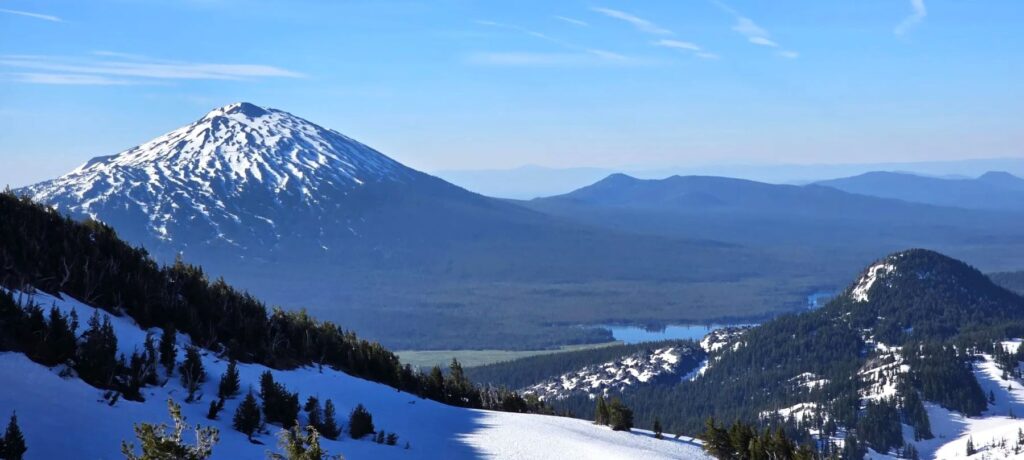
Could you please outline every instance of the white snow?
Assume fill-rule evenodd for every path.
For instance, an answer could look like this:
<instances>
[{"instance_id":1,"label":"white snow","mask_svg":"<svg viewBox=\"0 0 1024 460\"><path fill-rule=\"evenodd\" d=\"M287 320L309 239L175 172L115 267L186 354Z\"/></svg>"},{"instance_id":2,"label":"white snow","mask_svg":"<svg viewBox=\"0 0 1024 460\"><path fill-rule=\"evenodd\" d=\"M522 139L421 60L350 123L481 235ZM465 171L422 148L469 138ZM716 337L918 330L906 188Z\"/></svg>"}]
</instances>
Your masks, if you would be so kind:
<instances>
[{"instance_id":1,"label":"white snow","mask_svg":"<svg viewBox=\"0 0 1024 460\"><path fill-rule=\"evenodd\" d=\"M363 403L373 415L376 427L399 434L399 446L386 446L345 437L338 441L324 440L324 446L330 453L339 453L350 459L407 459L430 458L463 459L490 458L527 459L562 459L567 458L634 459L708 458L696 442L670 439L658 440L643 432L630 433L614 432L586 421L565 418L464 409L443 405L333 370L309 367L286 371L271 370L276 380L299 392L301 401L312 395L335 401L341 423L356 404ZM169 396L181 404L189 423L218 426L222 437L214 452L214 459L265 459L267 450L276 448L276 427L257 437L264 445L253 444L230 427L231 416L242 398L230 399L217 421L205 420L205 413L227 363L207 351L202 358L209 377L200 390L198 402L184 404L185 392L175 377L163 386L144 388L145 403L120 400L111 407L103 400L102 392L74 378L61 378L56 371L32 362L20 353L0 353L0 418L16 410L28 445L27 459L73 458L120 459L120 441L133 439L133 422L169 422L165 402ZM127 318L112 317L112 324L118 336L120 350L129 351L142 345L146 334ZM47 309L52 304L65 311L76 310L83 324L95 309L72 299L39 294L33 300ZM239 364L243 387L258 387L258 376L268 368L258 365ZM406 441L410 442L411 450L401 449ZM179 337L181 345L188 343L188 337Z\"/></svg>"},{"instance_id":2,"label":"white snow","mask_svg":"<svg viewBox=\"0 0 1024 460\"><path fill-rule=\"evenodd\" d=\"M867 302L869 299L868 295L870 290L879 278L891 273L896 269L895 265L889 262L884 262L873 265L869 267L865 275L860 278L857 283L852 289L850 294L852 299L857 302Z\"/></svg>"},{"instance_id":3,"label":"white snow","mask_svg":"<svg viewBox=\"0 0 1024 460\"><path fill-rule=\"evenodd\" d=\"M692 350L685 347L667 347L649 351L642 351L613 361L585 367L538 383L524 389L525 393L536 394L541 400L563 399L573 394L585 394L594 399L599 395L606 396L614 392L621 392L634 385L646 384L661 376L682 373L686 369L680 369L680 358L700 350Z\"/></svg>"},{"instance_id":4,"label":"white snow","mask_svg":"<svg viewBox=\"0 0 1024 460\"><path fill-rule=\"evenodd\" d=\"M294 215L286 211L308 207L322 214L337 213L338 209L324 206L324 200L372 182L404 182L417 173L377 151L335 131L326 129L283 111L236 103L213 110L196 122L114 155L95 158L64 176L22 189L36 201L49 204L69 213L123 219L126 212L143 223L150 236L160 241L174 241L198 223L214 229L210 234L229 242L245 241L244 235L275 242L279 237L274 221L286 222Z\"/></svg>"}]
</instances>

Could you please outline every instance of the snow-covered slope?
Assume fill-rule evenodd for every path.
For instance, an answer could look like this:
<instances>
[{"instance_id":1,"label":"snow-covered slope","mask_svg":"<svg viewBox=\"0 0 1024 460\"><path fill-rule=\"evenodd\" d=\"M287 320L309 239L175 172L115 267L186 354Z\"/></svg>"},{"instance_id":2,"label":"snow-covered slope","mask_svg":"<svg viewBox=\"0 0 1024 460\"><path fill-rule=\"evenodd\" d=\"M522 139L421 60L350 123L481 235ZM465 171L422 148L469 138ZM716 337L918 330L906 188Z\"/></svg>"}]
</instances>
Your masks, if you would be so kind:
<instances>
[{"instance_id":1,"label":"snow-covered slope","mask_svg":"<svg viewBox=\"0 0 1024 460\"><path fill-rule=\"evenodd\" d=\"M658 382L677 383L683 375L693 370L705 355L699 348L682 345L638 352L619 359L601 364L593 365L540 382L525 389L524 392L535 394L543 400L562 399L575 395L586 395L593 398L599 395L607 396L622 392L638 385L651 384Z\"/></svg>"},{"instance_id":2,"label":"snow-covered slope","mask_svg":"<svg viewBox=\"0 0 1024 460\"><path fill-rule=\"evenodd\" d=\"M341 423L350 410L360 403L372 412L376 427L400 435L398 446L389 446L343 437L338 441L323 440L328 452L342 454L349 459L406 459L429 458L462 459L488 458L517 459L613 458L638 459L707 458L697 443L672 439L657 440L648 432L620 433L576 419L462 409L426 400L329 369L304 368L288 371L272 370L275 380L298 392L302 400L311 395L335 401ZM27 459L77 458L100 459L120 459L120 441L133 439L132 425L137 422L169 422L165 400L172 398L181 404L189 423L220 428L220 440L213 453L216 459L262 459L269 449L275 449L277 427L272 426L256 438L261 444L249 443L244 435L230 428L231 416L242 398L230 399L216 422L204 418L210 400L216 394L218 382L227 362L206 351L202 358L209 377L200 390L198 402L184 403L185 391L175 377L160 387L143 388L144 403L121 400L110 406L100 391L75 378L61 378L59 369L51 369L32 362L20 353L0 353L0 417L16 411L28 445ZM122 353L142 347L146 334L131 319L111 317ZM64 311L76 310L79 316L86 319L96 310L71 298L36 293L31 300L44 307L55 306ZM258 377L267 367L239 364L242 388L258 387ZM179 336L179 345L187 345L188 338ZM410 450L403 449L405 442L410 442Z\"/></svg>"},{"instance_id":3,"label":"snow-covered slope","mask_svg":"<svg viewBox=\"0 0 1024 460\"><path fill-rule=\"evenodd\" d=\"M423 175L348 137L285 112L244 103L236 103L212 110L196 122L115 155L95 158L66 175L24 189L34 200L48 203L67 213L97 217L143 241L151 239L185 245L212 242L244 247L276 243L287 231L290 222L312 223L304 218L317 218L341 211L336 205L339 198L366 184L407 181ZM310 235L323 234L329 221L315 219Z\"/></svg>"}]
</instances>

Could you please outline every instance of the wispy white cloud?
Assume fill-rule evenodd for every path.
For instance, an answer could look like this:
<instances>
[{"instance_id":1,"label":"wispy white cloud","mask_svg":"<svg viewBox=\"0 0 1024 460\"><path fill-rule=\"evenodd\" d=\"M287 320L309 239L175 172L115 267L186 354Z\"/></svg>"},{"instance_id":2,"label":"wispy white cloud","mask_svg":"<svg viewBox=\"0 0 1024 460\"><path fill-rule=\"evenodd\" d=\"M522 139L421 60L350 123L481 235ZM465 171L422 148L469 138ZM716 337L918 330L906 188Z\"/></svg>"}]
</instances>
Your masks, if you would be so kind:
<instances>
[{"instance_id":1,"label":"wispy white cloud","mask_svg":"<svg viewBox=\"0 0 1024 460\"><path fill-rule=\"evenodd\" d=\"M627 22L643 32L658 35L673 35L672 31L661 27L648 20L639 17L623 11L601 7L593 7L591 10L612 18Z\"/></svg>"},{"instance_id":2,"label":"wispy white cloud","mask_svg":"<svg viewBox=\"0 0 1024 460\"><path fill-rule=\"evenodd\" d=\"M581 20L564 16L557 16L557 15L552 18L577 26L584 27L589 26L589 23Z\"/></svg>"},{"instance_id":3,"label":"wispy white cloud","mask_svg":"<svg viewBox=\"0 0 1024 460\"><path fill-rule=\"evenodd\" d=\"M621 54L605 50L585 47L546 34L541 32L514 25L487 20L476 20L477 24L485 26L509 30L552 43L569 52L483 52L470 55L467 61L473 64L513 66L560 66L629 63L629 58Z\"/></svg>"},{"instance_id":4,"label":"wispy white cloud","mask_svg":"<svg viewBox=\"0 0 1024 460\"><path fill-rule=\"evenodd\" d=\"M661 39L651 43L655 46L669 48L691 53L698 58L707 59L719 59L718 55L706 51L698 45L690 42L670 39Z\"/></svg>"},{"instance_id":5,"label":"wispy white cloud","mask_svg":"<svg viewBox=\"0 0 1024 460\"><path fill-rule=\"evenodd\" d=\"M698 45L688 42L681 41L677 40L665 39L661 39L652 43L656 46L678 49L682 50L697 51L701 51L701 49Z\"/></svg>"},{"instance_id":6,"label":"wispy white cloud","mask_svg":"<svg viewBox=\"0 0 1024 460\"><path fill-rule=\"evenodd\" d=\"M56 16L25 11L6 9L0 8L0 13L4 13L9 14L16 15L33 18L53 22L64 22L61 18Z\"/></svg>"},{"instance_id":7,"label":"wispy white cloud","mask_svg":"<svg viewBox=\"0 0 1024 460\"><path fill-rule=\"evenodd\" d=\"M747 39L751 43L757 45L771 47L778 47L778 44L772 40L767 38L758 36L750 37Z\"/></svg>"},{"instance_id":8,"label":"wispy white cloud","mask_svg":"<svg viewBox=\"0 0 1024 460\"><path fill-rule=\"evenodd\" d=\"M618 54L601 50L587 50L583 52L482 52L470 54L466 58L467 63L475 65L513 67L590 67L613 66L633 64L634 60Z\"/></svg>"},{"instance_id":9,"label":"wispy white cloud","mask_svg":"<svg viewBox=\"0 0 1024 460\"><path fill-rule=\"evenodd\" d=\"M140 81L127 79L115 78L99 75L71 74L41 73L30 73L15 73L9 74L12 81L24 83L55 85L129 85L141 84Z\"/></svg>"},{"instance_id":10,"label":"wispy white cloud","mask_svg":"<svg viewBox=\"0 0 1024 460\"><path fill-rule=\"evenodd\" d=\"M301 78L303 74L278 67L259 64L238 64L193 62L161 60L106 51L92 53L90 58L75 58L59 56L21 55L8 55L0 56L0 66L8 68L35 71L24 75L36 75L30 78L19 80L30 83L42 83L64 81L60 84L101 84L125 84L129 82L137 83L146 80L243 80L261 78ZM55 75L66 75L63 81ZM81 76L96 76L92 79L86 79Z\"/></svg>"},{"instance_id":11,"label":"wispy white cloud","mask_svg":"<svg viewBox=\"0 0 1024 460\"><path fill-rule=\"evenodd\" d=\"M907 17L893 30L896 35L904 35L914 28L924 20L927 15L927 9L924 0L910 0L912 9L912 13Z\"/></svg>"},{"instance_id":12,"label":"wispy white cloud","mask_svg":"<svg viewBox=\"0 0 1024 460\"><path fill-rule=\"evenodd\" d=\"M778 42L773 39L768 31L754 22L751 18L745 16L739 11L724 2L720 0L711 0L711 3L723 11L734 17L735 23L732 28L733 30L746 38L748 42L754 45L772 48L779 48L782 46ZM789 59L795 59L799 57L799 53L791 50L780 50L775 55Z\"/></svg>"}]
</instances>

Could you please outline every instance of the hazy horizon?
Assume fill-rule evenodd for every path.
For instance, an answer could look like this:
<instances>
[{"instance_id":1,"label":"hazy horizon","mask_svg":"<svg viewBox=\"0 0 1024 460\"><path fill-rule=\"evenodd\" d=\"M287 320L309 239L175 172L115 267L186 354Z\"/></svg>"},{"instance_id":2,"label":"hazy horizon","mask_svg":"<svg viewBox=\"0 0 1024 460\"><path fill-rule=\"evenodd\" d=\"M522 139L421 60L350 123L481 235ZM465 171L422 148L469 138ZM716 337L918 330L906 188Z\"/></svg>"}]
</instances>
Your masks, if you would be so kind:
<instances>
[{"instance_id":1,"label":"hazy horizon","mask_svg":"<svg viewBox=\"0 0 1024 460\"><path fill-rule=\"evenodd\" d=\"M622 1L500 4L465 2L404 3L240 2L220 0L164 3L12 1L0 8L0 119L7 129L0 139L0 184L24 185L60 175L94 157L114 154L194 121L212 108L238 101L279 108L355 138L412 167L426 171L506 169L530 165L615 169L694 168L708 165L889 163L1021 157L1024 133L1013 124L1024 117L1024 89L1013 79L1024 60L1018 50L1024 3L1003 0L977 4L943 0L837 3L789 0L768 4L746 0L629 4Z\"/></svg>"}]
</instances>

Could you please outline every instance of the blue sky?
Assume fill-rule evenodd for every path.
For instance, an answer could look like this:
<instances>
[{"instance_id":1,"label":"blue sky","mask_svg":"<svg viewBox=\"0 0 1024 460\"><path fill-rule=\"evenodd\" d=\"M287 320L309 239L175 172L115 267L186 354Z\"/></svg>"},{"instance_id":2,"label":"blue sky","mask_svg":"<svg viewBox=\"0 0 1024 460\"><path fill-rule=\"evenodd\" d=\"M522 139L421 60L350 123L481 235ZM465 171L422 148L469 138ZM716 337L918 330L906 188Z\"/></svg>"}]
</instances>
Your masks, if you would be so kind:
<instances>
[{"instance_id":1,"label":"blue sky","mask_svg":"<svg viewBox=\"0 0 1024 460\"><path fill-rule=\"evenodd\" d=\"M0 184L21 185L61 174L94 156L116 153L196 119L214 107L241 100L283 109L354 137L410 165L424 170L502 168L531 164L550 166L653 167L729 163L831 163L936 160L1024 156L1024 84L1024 2L1017 0L820 0L530 1L340 1L128 0L52 1L0 0Z\"/></svg>"}]
</instances>

